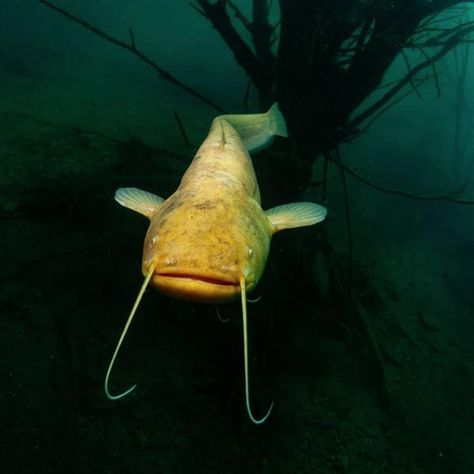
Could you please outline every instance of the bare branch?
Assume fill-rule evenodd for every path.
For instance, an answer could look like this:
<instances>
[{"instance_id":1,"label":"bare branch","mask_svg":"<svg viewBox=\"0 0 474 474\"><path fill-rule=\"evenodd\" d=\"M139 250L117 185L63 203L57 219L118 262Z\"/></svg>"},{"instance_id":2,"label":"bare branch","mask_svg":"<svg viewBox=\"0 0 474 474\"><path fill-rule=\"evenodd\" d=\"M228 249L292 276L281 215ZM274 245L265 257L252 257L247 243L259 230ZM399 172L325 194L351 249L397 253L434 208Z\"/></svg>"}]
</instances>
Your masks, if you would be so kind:
<instances>
[{"instance_id":1,"label":"bare branch","mask_svg":"<svg viewBox=\"0 0 474 474\"><path fill-rule=\"evenodd\" d=\"M242 24L245 28L250 31L251 29L251 23L241 11L235 4L235 3L228 0L228 4L230 8L234 11L235 16Z\"/></svg>"},{"instance_id":2,"label":"bare branch","mask_svg":"<svg viewBox=\"0 0 474 474\"><path fill-rule=\"evenodd\" d=\"M403 94L393 100L389 102L383 107L378 110L364 126L361 130L361 132L367 132L367 131L379 117L389 110L408 96L414 91L416 91L416 87L412 87L414 88L409 89Z\"/></svg>"},{"instance_id":3,"label":"bare branch","mask_svg":"<svg viewBox=\"0 0 474 474\"><path fill-rule=\"evenodd\" d=\"M458 204L469 205L474 205L474 200L460 198L454 197L464 191L465 186L451 193L435 194L433 195L419 194L399 189L386 187L375 183L362 176L352 169L330 155L329 159L339 167L356 179L374 189L387 193L401 196L412 199L430 201L437 201L439 200L446 201Z\"/></svg>"},{"instance_id":4,"label":"bare branch","mask_svg":"<svg viewBox=\"0 0 474 474\"><path fill-rule=\"evenodd\" d=\"M207 17L204 11L200 8L195 5L191 2L188 2L188 4L202 16L207 19Z\"/></svg>"},{"instance_id":5,"label":"bare branch","mask_svg":"<svg viewBox=\"0 0 474 474\"><path fill-rule=\"evenodd\" d=\"M268 95L268 91L273 90L273 84L275 80L274 72L276 59L271 50L274 29L268 22L268 9L267 0L253 0L253 18L251 22L247 19L234 3L229 1L218 1L213 3L209 0L196 0L200 8L198 11L206 17L217 31L233 53L237 62L251 79L258 91L261 98ZM249 45L239 34L233 25L226 8L227 4L251 34L254 50Z\"/></svg>"},{"instance_id":6,"label":"bare branch","mask_svg":"<svg viewBox=\"0 0 474 474\"><path fill-rule=\"evenodd\" d=\"M133 31L131 27L129 27L130 40L130 44L133 49L135 50L137 49L136 47L135 36Z\"/></svg>"},{"instance_id":7,"label":"bare branch","mask_svg":"<svg viewBox=\"0 0 474 474\"><path fill-rule=\"evenodd\" d=\"M178 113L179 112L174 111L174 116L181 134L183 138L183 140L186 146L193 149L195 148L193 144L190 141L184 127L181 119Z\"/></svg>"},{"instance_id":8,"label":"bare branch","mask_svg":"<svg viewBox=\"0 0 474 474\"><path fill-rule=\"evenodd\" d=\"M271 51L273 28L269 22L269 12L267 0L253 0L253 18L251 28L252 37L257 57L261 61L267 65L265 66L273 68L275 58Z\"/></svg>"},{"instance_id":9,"label":"bare branch","mask_svg":"<svg viewBox=\"0 0 474 474\"><path fill-rule=\"evenodd\" d=\"M130 29L131 39L130 45L108 34L77 16L59 7L47 0L37 0L41 3L72 21L80 25L91 32L113 44L122 48L130 52L157 72L160 78L169 82L182 89L209 106L221 113L225 112L220 106L208 98L182 82L176 78L136 48L134 37Z\"/></svg>"},{"instance_id":10,"label":"bare branch","mask_svg":"<svg viewBox=\"0 0 474 474\"><path fill-rule=\"evenodd\" d=\"M455 33L445 42L443 46L438 52L419 64L413 68L399 81L378 100L349 122L349 128L357 128L362 122L366 120L375 113L387 103L399 92L422 70L431 65L443 57L463 40L464 36L473 31L474 31L474 25L469 25L466 27L457 29Z\"/></svg>"},{"instance_id":11,"label":"bare branch","mask_svg":"<svg viewBox=\"0 0 474 474\"><path fill-rule=\"evenodd\" d=\"M420 93L415 82L415 78L414 76L410 79L410 83L418 98L422 98ZM401 52L402 58L403 58L406 65L408 71L411 71L411 67L407 57L403 49Z\"/></svg>"},{"instance_id":12,"label":"bare branch","mask_svg":"<svg viewBox=\"0 0 474 474\"><path fill-rule=\"evenodd\" d=\"M206 18L210 21L212 25L219 33L233 53L237 62L246 72L259 89L262 82L262 71L255 55L253 51L237 32L233 26L225 8L225 2L220 1L212 4L209 0L196 0L201 8Z\"/></svg>"},{"instance_id":13,"label":"bare branch","mask_svg":"<svg viewBox=\"0 0 474 474\"><path fill-rule=\"evenodd\" d=\"M423 48L417 48L420 52L430 64L433 72L433 76L432 76L434 80L436 89L437 91L437 97L441 97L441 89L439 81L438 74L436 68L435 63L429 55L425 52Z\"/></svg>"}]
</instances>

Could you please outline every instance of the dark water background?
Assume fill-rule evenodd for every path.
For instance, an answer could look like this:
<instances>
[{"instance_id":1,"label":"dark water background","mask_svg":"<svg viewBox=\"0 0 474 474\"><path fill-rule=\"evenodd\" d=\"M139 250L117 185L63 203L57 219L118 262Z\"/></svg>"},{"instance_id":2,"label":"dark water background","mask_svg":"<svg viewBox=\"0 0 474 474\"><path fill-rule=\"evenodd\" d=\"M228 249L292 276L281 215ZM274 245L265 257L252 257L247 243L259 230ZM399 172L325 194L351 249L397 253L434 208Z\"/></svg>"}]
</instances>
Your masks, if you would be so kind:
<instances>
[{"instance_id":1,"label":"dark water background","mask_svg":"<svg viewBox=\"0 0 474 474\"><path fill-rule=\"evenodd\" d=\"M309 318L305 282L295 282L302 294L276 286L280 275L290 271L298 275L298 265L318 265L285 256L283 250L298 239L292 231L276 239L262 286L264 299L249 309L255 342L263 360L258 404L263 408L272 397L276 404L270 421L258 429L249 424L243 411L239 306L220 309L232 322L222 325L212 307L172 301L148 291L120 356L112 379L116 388L138 382L136 393L118 402L107 401L102 392L103 376L116 340L141 282L140 261L145 221L113 203L113 192L119 186L138 186L166 197L174 190L193 153L184 143L173 114L178 111L193 144L202 142L215 112L170 84L161 81L144 64L33 1L3 1L0 22L0 375L0 473L185 473L189 472L330 473L474 473L474 324L473 320L474 208L440 201L418 201L382 193L350 179L357 289L380 346L390 403L382 403L353 346L340 338L321 334L322 323ZM413 94L380 118L367 132L341 150L344 161L362 175L385 186L426 194L450 193L460 187L473 159L472 130L462 129L462 150L454 163L455 96L452 54L440 66L441 98L430 81L420 88L421 100ZM139 47L174 75L233 112L242 112L246 78L217 34L185 1L73 1L60 4L125 41L132 26ZM331 171L326 228L336 252L347 253L343 203L338 174ZM470 66L465 117L473 105ZM263 208L280 203L277 196L263 193ZM405 68L403 60L395 61L387 81ZM251 95L250 109L258 111L256 94ZM308 199L319 200L318 193L308 189ZM257 176L264 190L267 176ZM474 196L471 182L464 195Z\"/></svg>"}]
</instances>

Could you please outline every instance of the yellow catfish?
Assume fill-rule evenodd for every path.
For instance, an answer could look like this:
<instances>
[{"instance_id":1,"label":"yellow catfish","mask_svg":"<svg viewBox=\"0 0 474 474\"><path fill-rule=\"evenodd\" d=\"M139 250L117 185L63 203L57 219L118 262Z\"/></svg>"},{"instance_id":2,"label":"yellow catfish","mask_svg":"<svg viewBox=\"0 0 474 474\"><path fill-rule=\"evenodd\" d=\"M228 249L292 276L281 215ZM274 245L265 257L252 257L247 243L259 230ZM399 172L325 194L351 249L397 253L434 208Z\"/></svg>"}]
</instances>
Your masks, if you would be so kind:
<instances>
[{"instance_id":1,"label":"yellow catfish","mask_svg":"<svg viewBox=\"0 0 474 474\"><path fill-rule=\"evenodd\" d=\"M213 120L209 133L185 173L177 190L166 200L156 195L134 188L119 188L114 197L120 204L147 217L150 221L144 244L142 271L145 279L122 333L108 368L104 385L108 399L119 399L131 392L135 386L118 395L111 395L108 387L110 374L118 352L144 292L149 283L163 293L172 297L207 303L218 303L230 301L240 296L242 308L246 407L250 418L255 424L263 423L269 416L273 403L264 418L255 419L250 408L249 384L246 294L253 290L263 273L273 234L281 230L312 225L324 220L327 212L325 208L314 203L302 202L283 205L266 211L262 210L258 185L249 153L269 145L275 135L287 137L286 123L276 103L265 114L221 115Z\"/></svg>"}]
</instances>

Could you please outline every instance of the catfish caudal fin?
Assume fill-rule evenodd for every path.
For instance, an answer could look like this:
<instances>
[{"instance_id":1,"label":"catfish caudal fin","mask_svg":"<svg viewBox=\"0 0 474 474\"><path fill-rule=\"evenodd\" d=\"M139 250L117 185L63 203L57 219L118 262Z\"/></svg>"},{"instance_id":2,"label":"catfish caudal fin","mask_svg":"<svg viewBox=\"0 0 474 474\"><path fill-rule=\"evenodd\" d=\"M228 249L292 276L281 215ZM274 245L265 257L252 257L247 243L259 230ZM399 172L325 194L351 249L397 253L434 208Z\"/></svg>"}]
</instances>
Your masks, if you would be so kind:
<instances>
[{"instance_id":1,"label":"catfish caudal fin","mask_svg":"<svg viewBox=\"0 0 474 474\"><path fill-rule=\"evenodd\" d=\"M243 142L246 148L250 152L255 152L269 146L272 142L274 136L288 137L286 122L276 102L266 113L258 114L224 115L217 117L217 119L224 119L236 130Z\"/></svg>"},{"instance_id":2,"label":"catfish caudal fin","mask_svg":"<svg viewBox=\"0 0 474 474\"><path fill-rule=\"evenodd\" d=\"M266 215L272 224L274 229L274 233L286 229L309 226L320 222L324 220L327 214L327 209L323 206L309 202L298 202L282 205L265 211Z\"/></svg>"},{"instance_id":3,"label":"catfish caudal fin","mask_svg":"<svg viewBox=\"0 0 474 474\"><path fill-rule=\"evenodd\" d=\"M118 342L108 367L104 383L104 390L106 395L108 399L112 400L116 400L124 397L134 390L136 384L131 387L122 393L118 395L111 395L108 387L110 375L116 358L127 332L130 325L133 319L140 302L142 298L146 288L154 272L155 268L154 266L151 266L147 275L144 281L128 318Z\"/></svg>"},{"instance_id":4,"label":"catfish caudal fin","mask_svg":"<svg viewBox=\"0 0 474 474\"><path fill-rule=\"evenodd\" d=\"M244 277L240 277L240 282L241 295L242 313L243 333L244 351L244 366L245 388L245 395L247 412L249 417L252 422L258 425L264 423L269 416L272 410L273 406L273 401L271 404L265 416L261 419L257 419L253 416L250 405L249 373L248 352L248 341L247 318L247 314L246 285Z\"/></svg>"},{"instance_id":5,"label":"catfish caudal fin","mask_svg":"<svg viewBox=\"0 0 474 474\"><path fill-rule=\"evenodd\" d=\"M137 188L130 187L126 188L119 188L115 193L115 200L120 204L125 207L141 214L150 219L153 213L163 202L163 198L151 193L139 189Z\"/></svg>"},{"instance_id":6,"label":"catfish caudal fin","mask_svg":"<svg viewBox=\"0 0 474 474\"><path fill-rule=\"evenodd\" d=\"M268 125L271 132L274 136L288 137L288 133L286 123L284 117L279 108L278 103L274 103L265 115L267 115Z\"/></svg>"}]
</instances>

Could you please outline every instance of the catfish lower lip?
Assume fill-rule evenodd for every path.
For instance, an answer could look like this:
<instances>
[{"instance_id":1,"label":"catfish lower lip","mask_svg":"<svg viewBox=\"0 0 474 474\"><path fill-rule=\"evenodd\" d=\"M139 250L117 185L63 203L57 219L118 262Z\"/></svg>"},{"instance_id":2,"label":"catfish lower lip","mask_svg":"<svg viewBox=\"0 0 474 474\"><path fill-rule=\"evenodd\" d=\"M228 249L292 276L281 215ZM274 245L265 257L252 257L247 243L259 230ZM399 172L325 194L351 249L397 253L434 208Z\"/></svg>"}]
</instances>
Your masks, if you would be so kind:
<instances>
[{"instance_id":1,"label":"catfish lower lip","mask_svg":"<svg viewBox=\"0 0 474 474\"><path fill-rule=\"evenodd\" d=\"M185 273L155 273L155 275L162 277L190 279L212 284L216 285L227 286L238 286L239 284L235 282L227 281L202 275L189 274Z\"/></svg>"}]
</instances>

